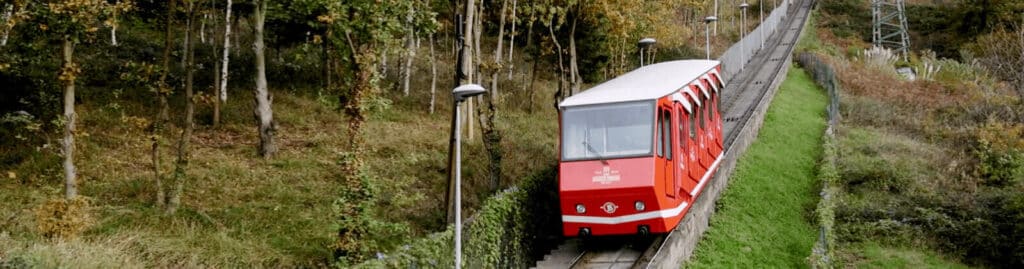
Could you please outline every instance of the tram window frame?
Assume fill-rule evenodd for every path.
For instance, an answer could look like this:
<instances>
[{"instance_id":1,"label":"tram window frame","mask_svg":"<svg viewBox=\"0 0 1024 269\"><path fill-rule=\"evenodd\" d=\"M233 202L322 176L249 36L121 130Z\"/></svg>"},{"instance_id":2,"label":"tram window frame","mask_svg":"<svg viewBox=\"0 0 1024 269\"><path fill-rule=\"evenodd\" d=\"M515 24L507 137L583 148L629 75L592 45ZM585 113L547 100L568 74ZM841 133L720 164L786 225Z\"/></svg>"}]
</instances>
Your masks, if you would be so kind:
<instances>
[{"instance_id":1,"label":"tram window frame","mask_svg":"<svg viewBox=\"0 0 1024 269\"><path fill-rule=\"evenodd\" d=\"M672 140L673 138L671 130L671 109L661 109L662 116L661 114L662 119L661 124L664 126L662 134L662 145L664 149L663 151L667 160L672 160Z\"/></svg>"},{"instance_id":2,"label":"tram window frame","mask_svg":"<svg viewBox=\"0 0 1024 269\"><path fill-rule=\"evenodd\" d=\"M664 157L664 139L663 134L665 128L663 122L663 113L660 112L664 110L660 106L657 110L657 120L656 124L657 128L656 132L656 142L655 149L657 157Z\"/></svg>"}]
</instances>

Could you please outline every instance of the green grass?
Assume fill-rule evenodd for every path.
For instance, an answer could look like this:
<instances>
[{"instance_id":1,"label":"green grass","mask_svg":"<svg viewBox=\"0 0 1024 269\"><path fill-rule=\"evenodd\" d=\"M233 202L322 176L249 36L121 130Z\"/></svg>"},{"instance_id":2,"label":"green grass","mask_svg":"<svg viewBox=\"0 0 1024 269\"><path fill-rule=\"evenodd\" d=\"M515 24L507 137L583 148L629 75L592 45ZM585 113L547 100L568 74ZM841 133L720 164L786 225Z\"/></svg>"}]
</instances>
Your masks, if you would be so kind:
<instances>
[{"instance_id":1,"label":"green grass","mask_svg":"<svg viewBox=\"0 0 1024 269\"><path fill-rule=\"evenodd\" d=\"M810 219L811 211L818 200L817 192L816 167L822 153L822 135L825 128L825 117L824 110L827 98L824 92L815 86L809 76L801 68L792 68L779 90L767 114L758 138L741 158L727 188L716 205L717 211L713 216L708 229L687 266L697 268L783 268L806 267L806 259L818 235L817 229Z\"/></svg>"},{"instance_id":2,"label":"green grass","mask_svg":"<svg viewBox=\"0 0 1024 269\"><path fill-rule=\"evenodd\" d=\"M861 243L845 246L846 252L841 254L844 258L847 267L866 268L970 268L962 264L948 260L941 255L932 251L921 249L915 249L900 247L889 247L880 245L876 243Z\"/></svg>"}]
</instances>

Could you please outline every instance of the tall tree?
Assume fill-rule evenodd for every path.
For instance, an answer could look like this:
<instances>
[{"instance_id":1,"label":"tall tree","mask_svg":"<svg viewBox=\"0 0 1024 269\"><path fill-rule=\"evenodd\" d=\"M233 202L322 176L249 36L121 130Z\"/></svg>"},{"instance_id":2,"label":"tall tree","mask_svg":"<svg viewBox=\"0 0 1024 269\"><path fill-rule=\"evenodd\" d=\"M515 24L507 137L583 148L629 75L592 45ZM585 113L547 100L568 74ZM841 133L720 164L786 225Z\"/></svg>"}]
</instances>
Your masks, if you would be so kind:
<instances>
[{"instance_id":1,"label":"tall tree","mask_svg":"<svg viewBox=\"0 0 1024 269\"><path fill-rule=\"evenodd\" d=\"M274 134L276 131L276 124L273 119L273 112L271 106L273 99L267 88L266 69L264 50L264 25L267 9L267 0L254 0L255 10L253 15L255 20L255 39L254 43L255 57L255 66L256 72L255 79L256 83L254 116L258 126L259 141L258 148L258 152L261 157L268 159L278 150L277 146L274 142Z\"/></svg>"},{"instance_id":2,"label":"tall tree","mask_svg":"<svg viewBox=\"0 0 1024 269\"><path fill-rule=\"evenodd\" d=\"M224 34L223 41L224 41L222 57L222 61L220 65L221 69L218 99L219 101L215 102L214 122L214 126L219 125L220 119L220 105L227 101L227 88L229 76L228 72L230 56L231 41L232 13L232 0L226 0Z\"/></svg>"},{"instance_id":3,"label":"tall tree","mask_svg":"<svg viewBox=\"0 0 1024 269\"><path fill-rule=\"evenodd\" d=\"M185 51L185 70L186 74L185 83L185 111L183 119L181 134L178 141L177 156L173 178L173 186L168 197L166 212L169 214L174 214L181 203L181 196L183 195L185 182L188 178L187 172L190 159L190 146L191 138L194 126L194 117L195 103L193 87L195 66L194 62L195 54L194 48L195 44L194 36L195 32L194 22L196 14L196 7L198 0L185 0L186 8Z\"/></svg>"},{"instance_id":4,"label":"tall tree","mask_svg":"<svg viewBox=\"0 0 1024 269\"><path fill-rule=\"evenodd\" d=\"M155 195L155 204L159 207L164 207L166 204L166 191L163 184L163 176L161 173L161 158L160 147L162 142L164 125L169 121L169 112L168 95L173 91L171 87L167 82L167 79L170 68L171 51L173 47L173 34L174 18L176 7L176 0L167 0L168 5L165 22L164 42L164 49L162 55L161 73L158 83L156 92L159 109L150 127L151 154L155 183L157 191Z\"/></svg>"},{"instance_id":5,"label":"tall tree","mask_svg":"<svg viewBox=\"0 0 1024 269\"><path fill-rule=\"evenodd\" d=\"M498 88L499 84L499 75L502 66L503 44L505 24L505 16L508 4L508 0L503 0L499 18L499 29L497 39L497 44L494 51L494 59L493 63L489 65L490 77L490 94L483 97L484 101L479 112L481 114L478 118L482 129L484 146L489 155L488 172L490 192L496 192L500 186L501 180L501 172L502 150L501 145L502 137L502 133L498 126L498 110L495 103L500 100L500 96Z\"/></svg>"},{"instance_id":6,"label":"tall tree","mask_svg":"<svg viewBox=\"0 0 1024 269\"><path fill-rule=\"evenodd\" d=\"M76 198L78 194L77 171L74 161L75 141L77 118L75 110L75 99L76 81L81 73L81 69L74 59L74 47L84 37L95 33L105 18L109 17L114 10L122 6L126 9L131 6L129 1L121 2L116 5L111 4L104 0L81 0L79 1L46 1L37 14L42 29L50 29L59 37L61 45L60 59L62 60L62 66L57 78L63 86L63 113L62 122L64 126L64 135L61 145L61 151L63 155L63 164L65 192L64 197L69 200Z\"/></svg>"}]
</instances>

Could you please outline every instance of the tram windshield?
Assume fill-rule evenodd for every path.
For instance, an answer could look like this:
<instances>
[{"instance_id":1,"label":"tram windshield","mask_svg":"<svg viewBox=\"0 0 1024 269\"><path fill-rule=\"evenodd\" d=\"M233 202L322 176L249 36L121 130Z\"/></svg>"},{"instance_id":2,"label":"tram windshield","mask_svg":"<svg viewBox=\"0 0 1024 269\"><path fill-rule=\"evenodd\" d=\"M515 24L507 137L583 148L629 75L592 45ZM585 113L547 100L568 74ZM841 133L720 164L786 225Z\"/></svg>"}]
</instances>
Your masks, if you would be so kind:
<instances>
[{"instance_id":1,"label":"tram windshield","mask_svg":"<svg viewBox=\"0 0 1024 269\"><path fill-rule=\"evenodd\" d=\"M654 103L650 101L635 102L566 108L562 114L562 161L593 159L604 159L651 155L654 117Z\"/></svg>"}]
</instances>

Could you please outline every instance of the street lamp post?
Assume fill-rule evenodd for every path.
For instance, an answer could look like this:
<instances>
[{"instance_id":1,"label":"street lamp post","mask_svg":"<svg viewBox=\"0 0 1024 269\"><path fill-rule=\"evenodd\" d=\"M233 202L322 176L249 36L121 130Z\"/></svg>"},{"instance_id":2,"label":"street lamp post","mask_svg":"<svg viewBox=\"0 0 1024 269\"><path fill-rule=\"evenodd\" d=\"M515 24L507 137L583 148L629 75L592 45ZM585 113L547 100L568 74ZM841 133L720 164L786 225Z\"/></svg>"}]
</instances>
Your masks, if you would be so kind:
<instances>
[{"instance_id":1,"label":"street lamp post","mask_svg":"<svg viewBox=\"0 0 1024 269\"><path fill-rule=\"evenodd\" d=\"M455 251L455 269L461 269L461 232L462 228L461 211L461 150L460 113L459 111L461 103L468 98L486 93L486 91L482 86L475 84L466 84L455 88L452 92L454 105L454 118L452 130L455 138L454 147L455 164L454 168L455 182L455 233L454 237Z\"/></svg>"},{"instance_id":2,"label":"street lamp post","mask_svg":"<svg viewBox=\"0 0 1024 269\"><path fill-rule=\"evenodd\" d=\"M711 53L710 44L710 37L709 24L712 22L718 21L716 16L709 16L704 19L706 31L706 59L710 61L710 51Z\"/></svg>"},{"instance_id":3,"label":"street lamp post","mask_svg":"<svg viewBox=\"0 0 1024 269\"><path fill-rule=\"evenodd\" d=\"M750 5L745 2L738 6L742 9L741 18L741 38L740 43L741 61L741 65L740 69L744 69L746 62L746 52L744 46L744 41L746 32L745 29L746 24L745 23L746 11L749 6Z\"/></svg>"},{"instance_id":4,"label":"street lamp post","mask_svg":"<svg viewBox=\"0 0 1024 269\"><path fill-rule=\"evenodd\" d=\"M759 18L760 22L758 26L759 30L760 38L761 45L760 43L760 48L764 48L764 39L765 41L764 28L765 28L763 24L764 23L763 16L763 0L759 0Z\"/></svg>"},{"instance_id":5,"label":"street lamp post","mask_svg":"<svg viewBox=\"0 0 1024 269\"><path fill-rule=\"evenodd\" d=\"M645 63L644 58L645 50L647 50L657 42L654 38L643 38L638 42L638 46L640 49L640 66L643 67Z\"/></svg>"}]
</instances>

